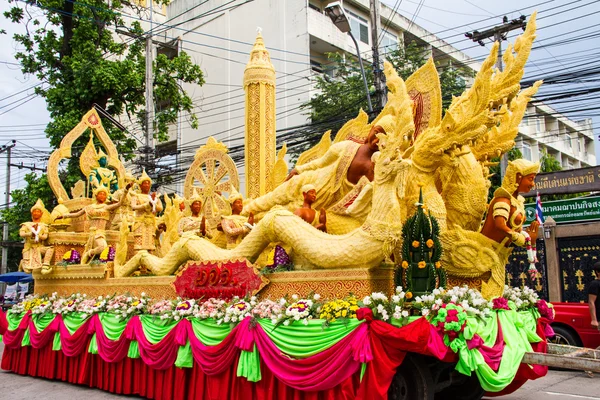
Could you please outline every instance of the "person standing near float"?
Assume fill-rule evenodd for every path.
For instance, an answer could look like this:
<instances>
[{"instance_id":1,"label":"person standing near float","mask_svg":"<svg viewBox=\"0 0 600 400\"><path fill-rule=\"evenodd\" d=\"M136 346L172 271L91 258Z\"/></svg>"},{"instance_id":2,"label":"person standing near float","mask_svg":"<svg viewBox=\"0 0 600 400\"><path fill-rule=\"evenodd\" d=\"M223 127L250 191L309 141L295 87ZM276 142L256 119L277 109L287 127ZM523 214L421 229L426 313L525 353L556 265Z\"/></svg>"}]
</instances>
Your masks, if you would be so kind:
<instances>
[{"instance_id":1,"label":"person standing near float","mask_svg":"<svg viewBox=\"0 0 600 400\"><path fill-rule=\"evenodd\" d=\"M588 288L588 303L590 312L591 320L591 324L595 329L600 330L600 266L600 262L596 262L593 266L592 269L595 276L595 279L589 283Z\"/></svg>"}]
</instances>

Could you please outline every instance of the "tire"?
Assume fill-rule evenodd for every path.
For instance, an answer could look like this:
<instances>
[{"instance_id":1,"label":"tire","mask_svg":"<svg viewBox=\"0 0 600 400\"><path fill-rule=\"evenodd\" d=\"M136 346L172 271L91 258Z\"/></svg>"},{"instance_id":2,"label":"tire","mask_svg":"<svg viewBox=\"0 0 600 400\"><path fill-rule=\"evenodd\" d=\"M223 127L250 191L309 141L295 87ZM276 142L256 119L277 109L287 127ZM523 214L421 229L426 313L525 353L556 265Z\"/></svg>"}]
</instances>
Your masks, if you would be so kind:
<instances>
[{"instance_id":1,"label":"tire","mask_svg":"<svg viewBox=\"0 0 600 400\"><path fill-rule=\"evenodd\" d=\"M576 334L572 332L569 328L566 328L562 326L552 326L555 333L554 337L550 339L546 339L551 343L564 345L575 346L580 346L582 345L579 339Z\"/></svg>"},{"instance_id":2,"label":"tire","mask_svg":"<svg viewBox=\"0 0 600 400\"><path fill-rule=\"evenodd\" d=\"M452 385L435 394L435 400L481 400L485 393L479 382L477 375L474 372L470 377L454 371L452 377Z\"/></svg>"},{"instance_id":3,"label":"tire","mask_svg":"<svg viewBox=\"0 0 600 400\"><path fill-rule=\"evenodd\" d=\"M421 357L410 354L408 354L401 365L398 369L395 375L388 391L388 400L433 400L435 387L431 373L428 367Z\"/></svg>"}]
</instances>

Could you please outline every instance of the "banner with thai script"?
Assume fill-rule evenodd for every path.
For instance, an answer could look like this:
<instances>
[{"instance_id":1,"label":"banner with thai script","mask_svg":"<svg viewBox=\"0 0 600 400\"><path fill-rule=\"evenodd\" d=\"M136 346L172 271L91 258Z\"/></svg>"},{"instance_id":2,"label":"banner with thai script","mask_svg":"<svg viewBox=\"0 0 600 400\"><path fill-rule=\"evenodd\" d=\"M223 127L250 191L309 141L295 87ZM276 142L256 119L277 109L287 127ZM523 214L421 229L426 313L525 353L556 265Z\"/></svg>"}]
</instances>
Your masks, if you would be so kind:
<instances>
[{"instance_id":1,"label":"banner with thai script","mask_svg":"<svg viewBox=\"0 0 600 400\"><path fill-rule=\"evenodd\" d=\"M543 212L545 218L552 217L558 223L568 223L582 221L600 220L600 196L595 196L591 197L582 197L578 198L554 201L548 201L543 203ZM535 219L535 203L525 205L527 220L527 225Z\"/></svg>"}]
</instances>

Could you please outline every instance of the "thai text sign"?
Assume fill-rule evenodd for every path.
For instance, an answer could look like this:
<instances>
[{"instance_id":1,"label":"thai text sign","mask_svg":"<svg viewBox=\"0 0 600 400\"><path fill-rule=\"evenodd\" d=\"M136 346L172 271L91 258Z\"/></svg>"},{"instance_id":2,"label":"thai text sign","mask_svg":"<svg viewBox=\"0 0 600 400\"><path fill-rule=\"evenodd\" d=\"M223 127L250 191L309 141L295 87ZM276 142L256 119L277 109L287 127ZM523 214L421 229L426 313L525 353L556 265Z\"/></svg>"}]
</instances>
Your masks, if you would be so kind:
<instances>
[{"instance_id":1,"label":"thai text sign","mask_svg":"<svg viewBox=\"0 0 600 400\"><path fill-rule=\"evenodd\" d=\"M600 166L584 168L569 170L559 171L548 173L537 174L535 190L522 194L525 197L534 197L538 191L540 195L555 194L580 193L600 190Z\"/></svg>"},{"instance_id":2,"label":"thai text sign","mask_svg":"<svg viewBox=\"0 0 600 400\"><path fill-rule=\"evenodd\" d=\"M600 220L600 196L584 197L572 199L544 202L542 206L544 218L552 217L558 223L562 223L579 221ZM527 220L528 224L535 219L535 203L525 205Z\"/></svg>"}]
</instances>

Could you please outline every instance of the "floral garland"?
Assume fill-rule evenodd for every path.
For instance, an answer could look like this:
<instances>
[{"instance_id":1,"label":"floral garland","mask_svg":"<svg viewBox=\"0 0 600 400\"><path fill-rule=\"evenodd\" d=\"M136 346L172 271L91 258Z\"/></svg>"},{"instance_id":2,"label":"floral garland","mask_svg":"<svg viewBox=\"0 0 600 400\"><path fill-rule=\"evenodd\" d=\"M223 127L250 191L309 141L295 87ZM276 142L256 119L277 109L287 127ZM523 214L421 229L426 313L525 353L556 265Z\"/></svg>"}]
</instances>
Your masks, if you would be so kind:
<instances>
[{"instance_id":1,"label":"floral garland","mask_svg":"<svg viewBox=\"0 0 600 400\"><path fill-rule=\"evenodd\" d=\"M532 308L537 304L540 299L537 293L532 289L526 286L522 288L512 287L505 285L503 297L510 302L514 303L517 311L520 311Z\"/></svg>"},{"instance_id":2,"label":"floral garland","mask_svg":"<svg viewBox=\"0 0 600 400\"><path fill-rule=\"evenodd\" d=\"M144 292L140 297L125 295L90 297L79 293L64 297L59 296L55 293L50 296L27 296L24 301L13 306L8 312L18 314L29 311L34 315L81 313L91 316L98 313L111 313L119 319L127 319L135 315L150 315L163 320L176 320L194 318L202 320L212 318L219 324L236 324L248 317L255 319L270 319L274 325L308 324L311 319L322 320L324 327L334 322L355 319L358 308L365 307L372 311L374 319L402 325L407 325L411 316L425 316L437 326L439 321L444 321L444 330L458 332L449 323L454 322L454 309L458 313L460 322L463 315L485 318L491 315L492 309L538 310L540 315L551 320L553 316L552 306L539 298L533 290L526 287L522 289L506 287L504 296L490 301L485 300L478 291L465 287L456 287L449 289L436 289L430 294L411 299L409 295L402 287L398 286L393 295L389 297L380 292L376 292L359 300L351 294L342 299L323 300L319 294L312 294L304 298L294 295L281 298L277 300L269 299L259 300L256 296L244 298L236 297L229 301L212 298L205 300L184 299L180 298L168 300L151 300ZM451 341L454 334L447 332Z\"/></svg>"}]
</instances>

